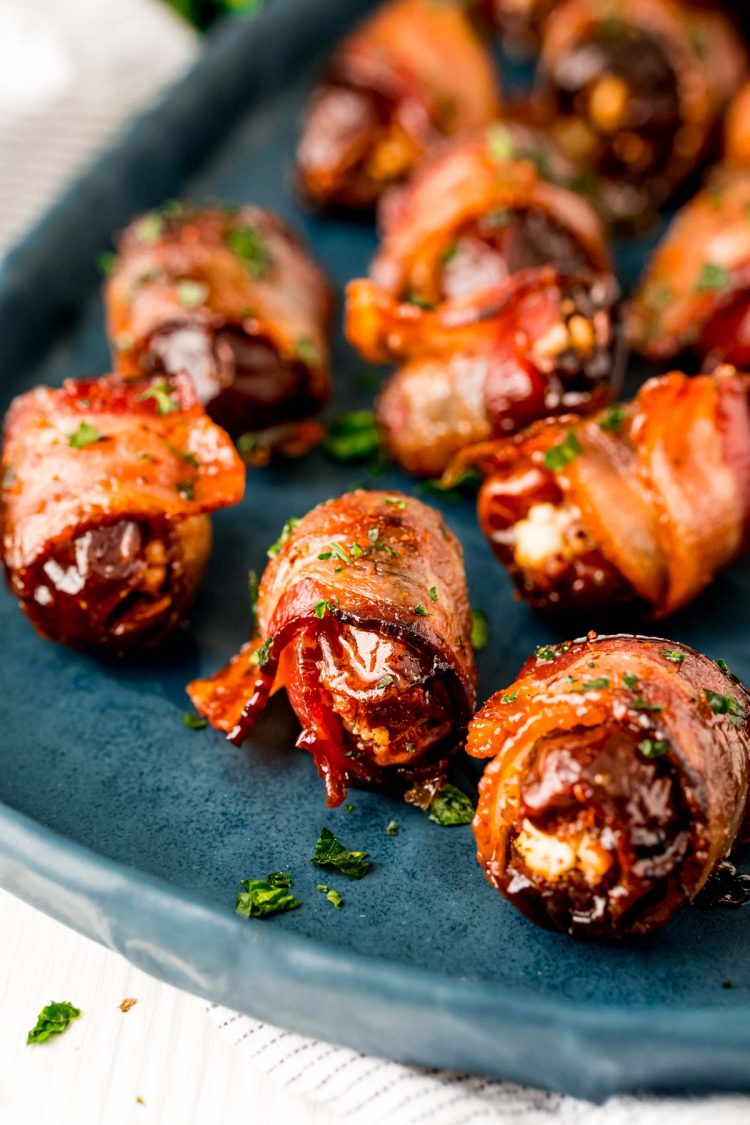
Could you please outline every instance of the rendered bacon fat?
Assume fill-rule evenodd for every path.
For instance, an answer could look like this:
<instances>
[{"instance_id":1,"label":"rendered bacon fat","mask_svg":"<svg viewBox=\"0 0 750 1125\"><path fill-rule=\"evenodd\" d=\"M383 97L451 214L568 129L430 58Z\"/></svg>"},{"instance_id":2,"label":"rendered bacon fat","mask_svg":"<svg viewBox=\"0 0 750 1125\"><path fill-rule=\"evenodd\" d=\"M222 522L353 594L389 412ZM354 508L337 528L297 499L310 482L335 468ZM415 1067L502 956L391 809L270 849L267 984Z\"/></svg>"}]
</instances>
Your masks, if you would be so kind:
<instances>
[{"instance_id":1,"label":"rendered bacon fat","mask_svg":"<svg viewBox=\"0 0 750 1125\"><path fill-rule=\"evenodd\" d=\"M403 365L386 384L378 400L377 419L387 450L410 472L430 476L440 475L460 448L491 437L508 434L539 417L574 410L585 412L604 406L619 390L624 360L615 285L607 278L592 279L560 275L552 267L522 271L501 285L485 290L479 297L461 296L441 302L434 311L395 301L370 281L355 281L348 286L347 336L370 362L403 361Z\"/></svg>"},{"instance_id":2,"label":"rendered bacon fat","mask_svg":"<svg viewBox=\"0 0 750 1125\"><path fill-rule=\"evenodd\" d=\"M539 95L550 111L553 132L567 154L592 172L623 183L641 195L641 206L658 205L678 187L706 152L720 116L746 71L746 57L738 32L715 4L685 3L669 0L563 0L550 15L544 27L539 74Z\"/></svg>"},{"instance_id":3,"label":"rendered bacon fat","mask_svg":"<svg viewBox=\"0 0 750 1125\"><path fill-rule=\"evenodd\" d=\"M661 360L670 358L687 349L703 357L708 368L721 361L750 368L750 167L715 171L707 186L679 212L652 258L630 307L630 332L633 345L650 358Z\"/></svg>"},{"instance_id":4,"label":"rendered bacon fat","mask_svg":"<svg viewBox=\"0 0 750 1125\"><path fill-rule=\"evenodd\" d=\"M485 475L478 502L479 521L498 558L508 567L521 593L538 609L593 613L627 602L646 614L662 618L695 598L712 580L718 570L738 557L745 546L750 508L750 417L747 379L729 367L709 376L689 378L677 372L647 381L632 403L612 408L587 420L573 416L540 422L515 438L484 443L459 455L446 479L475 464Z\"/></svg>"},{"instance_id":5,"label":"rendered bacon fat","mask_svg":"<svg viewBox=\"0 0 750 1125\"><path fill-rule=\"evenodd\" d=\"M106 287L108 326L118 368L126 375L187 372L210 415L233 435L265 431L264 441L280 444L329 399L331 389L327 337L333 299L327 280L295 235L277 215L259 207L194 210L175 204L136 219L121 236L118 260Z\"/></svg>"},{"instance_id":6,"label":"rendered bacon fat","mask_svg":"<svg viewBox=\"0 0 750 1125\"><path fill-rule=\"evenodd\" d=\"M313 204L360 208L371 208L387 186L405 177L435 140L491 122L499 111L500 95L490 56L474 30L460 1L391 0L344 43L332 60L326 76L314 95L298 150L298 175L302 190Z\"/></svg>"},{"instance_id":7,"label":"rendered bacon fat","mask_svg":"<svg viewBox=\"0 0 750 1125\"><path fill-rule=\"evenodd\" d=\"M342 803L349 785L391 785L407 790L407 799L426 806L441 784L449 755L457 748L474 705L476 676L470 640L471 622L460 546L438 513L412 498L382 492L356 491L316 507L302 521L289 521L261 581L257 606L257 636L226 668L211 679L194 681L188 689L196 709L238 745L245 738L272 691L284 686L303 729L297 744L313 754L330 806Z\"/></svg>"},{"instance_id":8,"label":"rendered bacon fat","mask_svg":"<svg viewBox=\"0 0 750 1125\"><path fill-rule=\"evenodd\" d=\"M188 378L126 382L113 376L101 379L68 380L61 389L38 388L13 401L6 421L3 452L2 523L3 558L9 586L35 628L49 638L72 645L105 647L117 651L161 640L180 620L192 601L210 550L212 528L205 513L240 502L244 486L244 468L229 438L210 420L196 402Z\"/></svg>"},{"instance_id":9,"label":"rendered bacon fat","mask_svg":"<svg viewBox=\"0 0 750 1125\"><path fill-rule=\"evenodd\" d=\"M537 650L508 689L493 696L471 722L467 750L477 758L494 758L485 771L474 826L480 862L491 885L535 922L576 936L615 939L650 933L668 921L682 905L694 898L746 829L750 743L747 693L735 677L695 650L666 640L629 636L593 637Z\"/></svg>"}]
</instances>

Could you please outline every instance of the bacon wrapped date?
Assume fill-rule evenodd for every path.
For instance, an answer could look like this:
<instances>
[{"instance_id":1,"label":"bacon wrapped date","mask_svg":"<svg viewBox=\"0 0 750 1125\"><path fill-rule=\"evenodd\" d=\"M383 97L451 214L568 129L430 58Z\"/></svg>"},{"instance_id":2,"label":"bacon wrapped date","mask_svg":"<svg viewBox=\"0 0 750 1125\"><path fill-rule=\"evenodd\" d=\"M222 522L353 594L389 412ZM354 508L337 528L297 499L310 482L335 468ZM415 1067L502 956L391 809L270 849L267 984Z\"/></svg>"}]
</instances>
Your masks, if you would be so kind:
<instances>
[{"instance_id":1,"label":"bacon wrapped date","mask_svg":"<svg viewBox=\"0 0 750 1125\"><path fill-rule=\"evenodd\" d=\"M601 220L584 198L549 178L565 176L565 165L557 165L553 151L538 130L518 125L498 124L445 145L424 160L408 184L388 195L380 212L382 245L370 268L373 281L391 296L427 306L496 286L521 269L553 265L565 274L612 273Z\"/></svg>"},{"instance_id":2,"label":"bacon wrapped date","mask_svg":"<svg viewBox=\"0 0 750 1125\"><path fill-rule=\"evenodd\" d=\"M563 0L551 13L544 27L537 93L550 114L552 131L566 153L583 167L612 181L624 183L640 194L642 209L661 204L687 178L710 147L718 120L746 70L746 56L739 33L715 5L664 0L613 0L605 5L595 0Z\"/></svg>"},{"instance_id":3,"label":"bacon wrapped date","mask_svg":"<svg viewBox=\"0 0 750 1125\"><path fill-rule=\"evenodd\" d=\"M244 468L229 438L203 412L186 377L128 382L112 376L101 379L68 380L61 389L38 388L14 400L6 420L3 455L3 486L0 494L3 558L9 587L38 633L62 643L120 651L159 641L180 621L194 597L211 546L211 524L206 513L238 503L244 491Z\"/></svg>"},{"instance_id":4,"label":"bacon wrapped date","mask_svg":"<svg viewBox=\"0 0 750 1125\"><path fill-rule=\"evenodd\" d=\"M300 521L289 521L275 546L260 585L257 606L257 637L212 679L194 681L187 689L197 710L239 746L273 691L284 687L303 728L296 745L312 753L330 806L342 803L349 785L372 786L390 785L408 790L405 798L425 807L442 784L448 759L459 744L474 706L476 674L470 640L471 624L461 547L438 513L413 498L383 492L355 491L316 507Z\"/></svg>"},{"instance_id":5,"label":"bacon wrapped date","mask_svg":"<svg viewBox=\"0 0 750 1125\"><path fill-rule=\"evenodd\" d=\"M578 937L617 939L654 932L697 895L740 837L746 836L750 751L749 694L726 668L686 646L658 639L625 635L598 637L538 649L508 689L493 696L470 723L467 749L474 757L494 759L485 769L474 826L480 862L491 885L533 921Z\"/></svg>"},{"instance_id":6,"label":"bacon wrapped date","mask_svg":"<svg viewBox=\"0 0 750 1125\"><path fill-rule=\"evenodd\" d=\"M191 376L198 398L215 420L234 436L264 431L263 442L280 445L294 438L301 424L326 403L331 391L327 337L333 298L327 279L290 228L274 213L253 205L235 209L194 209L175 204L136 219L121 236L117 261L105 289L108 326L118 370L127 376L185 372Z\"/></svg>"},{"instance_id":7,"label":"bacon wrapped date","mask_svg":"<svg viewBox=\"0 0 750 1125\"><path fill-rule=\"evenodd\" d=\"M406 177L429 146L440 138L489 123L500 111L500 92L489 53L475 31L462 4L456 0L391 0L341 45L313 97L297 153L298 178L302 192L315 205L371 208L388 186Z\"/></svg>"},{"instance_id":8,"label":"bacon wrapped date","mask_svg":"<svg viewBox=\"0 0 750 1125\"><path fill-rule=\"evenodd\" d=\"M679 212L651 260L630 305L630 335L633 345L650 359L666 360L688 349L703 358L708 369L721 361L750 368L750 167L746 169L717 169L705 188Z\"/></svg>"},{"instance_id":9,"label":"bacon wrapped date","mask_svg":"<svg viewBox=\"0 0 750 1125\"><path fill-rule=\"evenodd\" d=\"M524 271L475 297L468 295L445 300L432 311L396 301L368 280L351 282L347 296L347 336L370 362L401 361L402 365L379 395L376 416L386 449L410 472L430 476L440 475L457 452L469 444L512 432L540 417L576 410L585 413L603 407L619 391L624 363L623 335L619 330L616 285L606 276L595 280L564 276L550 267Z\"/></svg>"},{"instance_id":10,"label":"bacon wrapped date","mask_svg":"<svg viewBox=\"0 0 750 1125\"><path fill-rule=\"evenodd\" d=\"M630 404L612 407L589 420L571 416L539 422L517 437L481 444L458 455L445 479L449 480L473 464L486 476L477 500L480 523L497 557L508 567L521 594L534 606L544 611L602 613L625 603L654 618L664 617L691 601L711 582L717 571L737 558L745 548L750 507L750 411L748 405L748 379L729 367L709 376L688 377L677 372L648 381Z\"/></svg>"}]
</instances>

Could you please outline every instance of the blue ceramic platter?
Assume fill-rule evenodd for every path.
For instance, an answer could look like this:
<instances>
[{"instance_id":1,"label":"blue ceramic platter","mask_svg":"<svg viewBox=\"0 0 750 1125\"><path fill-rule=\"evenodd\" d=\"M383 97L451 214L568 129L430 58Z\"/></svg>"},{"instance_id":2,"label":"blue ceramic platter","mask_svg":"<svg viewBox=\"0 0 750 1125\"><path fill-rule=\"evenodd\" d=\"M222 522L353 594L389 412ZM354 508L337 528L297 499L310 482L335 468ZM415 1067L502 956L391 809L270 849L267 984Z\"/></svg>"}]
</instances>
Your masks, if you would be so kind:
<instances>
[{"instance_id":1,"label":"blue ceramic platter","mask_svg":"<svg viewBox=\"0 0 750 1125\"><path fill-rule=\"evenodd\" d=\"M191 620L166 652L126 664L104 661L38 640L4 589L0 594L0 882L10 890L174 984L282 1026L406 1061L486 1073L595 1098L623 1089L750 1088L750 911L702 913L691 909L649 942L615 947L579 944L533 927L489 889L476 863L470 828L438 828L421 813L382 795L352 791L352 811L328 811L310 757L293 749L298 726L284 698L275 698L247 747L237 751L213 731L193 732L183 726L186 681L217 669L249 635L246 571L261 568L282 523L367 476L356 466L337 466L316 452L305 462L251 472L244 505L216 516L214 554ZM179 194L198 201L257 201L277 208L303 232L339 287L365 270L376 240L367 224L305 215L290 190L290 165L300 112L321 57L368 5L356 0L278 0L250 21L223 30L193 74L90 173L6 263L0 274L0 406L34 384L107 369L108 356L94 259L133 212ZM510 681L533 646L562 639L513 598L507 577L490 556L469 500L441 506L465 548L473 604L489 617L491 643L479 656L481 699ZM745 618L750 608L750 584L745 570L725 572L700 602L668 623L669 635L725 660L750 680ZM322 825L371 854L375 869L361 882L327 878L346 898L338 912L315 889L321 877L310 858ZM264 921L242 921L233 912L239 880L290 869L302 909ZM335 345L336 412L370 404L361 363L339 337ZM631 282L646 250L639 244L620 247L621 277ZM412 492L414 483L392 471L380 483ZM384 832L393 817L401 829L394 838Z\"/></svg>"}]
</instances>

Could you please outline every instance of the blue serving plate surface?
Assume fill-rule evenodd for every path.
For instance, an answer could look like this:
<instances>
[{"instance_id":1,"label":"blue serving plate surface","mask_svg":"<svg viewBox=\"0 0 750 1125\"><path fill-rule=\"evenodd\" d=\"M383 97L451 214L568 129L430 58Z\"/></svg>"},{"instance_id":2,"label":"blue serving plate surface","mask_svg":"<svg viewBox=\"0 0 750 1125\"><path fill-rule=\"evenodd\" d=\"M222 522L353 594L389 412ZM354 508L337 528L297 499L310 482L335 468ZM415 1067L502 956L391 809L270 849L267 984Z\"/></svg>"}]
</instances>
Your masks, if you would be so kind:
<instances>
[{"instance_id":1,"label":"blue serving plate surface","mask_svg":"<svg viewBox=\"0 0 750 1125\"><path fill-rule=\"evenodd\" d=\"M186 681L216 670L250 633L247 568L260 570L283 522L368 476L358 466L336 466L316 451L306 461L250 472L245 503L216 517L214 554L190 622L162 653L123 663L74 652L39 640L4 589L0 594L0 881L6 888L176 985L279 1025L401 1060L481 1072L597 1098L618 1089L750 1088L750 911L686 912L650 941L613 947L581 944L533 927L489 889L476 862L471 830L434 826L423 813L382 795L351 791L352 811L328 810L310 756L293 749L298 727L285 698L275 697L247 746L238 751L214 731L192 732L183 726ZM335 38L371 5L352 0L279 0L250 21L225 29L190 76L91 172L0 269L0 407L32 385L108 369L108 354L94 260L133 212L179 194L198 201L258 202L277 208L301 230L339 287L365 270L377 240L370 224L305 214L293 196L290 169L299 118L317 66ZM481 700L511 680L533 646L562 639L513 597L508 579L489 554L469 500L441 506L465 548L472 602L490 619L490 645L479 655ZM745 621L750 605L747 570L736 568L722 574L702 600L667 624L669 635L725 660L750 680ZM309 861L322 825L372 856L374 871L360 882L325 876L346 898L338 912L315 889L321 874ZM243 921L233 913L239 880L290 869L302 909L264 921ZM335 346L335 413L371 402L362 364L338 335ZM620 247L621 277L632 282L646 247ZM395 471L368 483L415 492L414 483ZM397 837L384 832L392 818L400 825Z\"/></svg>"}]
</instances>

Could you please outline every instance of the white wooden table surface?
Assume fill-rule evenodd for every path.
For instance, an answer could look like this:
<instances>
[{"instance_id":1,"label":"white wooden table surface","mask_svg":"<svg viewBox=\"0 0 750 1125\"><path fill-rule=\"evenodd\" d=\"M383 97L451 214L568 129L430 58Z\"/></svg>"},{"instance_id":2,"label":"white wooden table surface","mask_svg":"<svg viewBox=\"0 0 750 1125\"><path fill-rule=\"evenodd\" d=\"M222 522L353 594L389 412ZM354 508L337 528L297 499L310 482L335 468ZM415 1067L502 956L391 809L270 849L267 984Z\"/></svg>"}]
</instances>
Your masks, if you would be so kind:
<instances>
[{"instance_id":1,"label":"white wooden table surface","mask_svg":"<svg viewBox=\"0 0 750 1125\"><path fill-rule=\"evenodd\" d=\"M146 1125L150 1122L162 1125L245 1125L331 1125L331 1113L309 1105L248 1066L247 1057L229 1038L224 1038L207 1011L206 1002L152 979L116 954L79 935L0 890L0 1122L4 1125ZM35 1024L38 1012L52 1000L68 1000L84 1012L65 1034L38 1045L26 1046L26 1033ZM125 997L136 997L137 1004L124 1014L118 1006Z\"/></svg>"}]
</instances>

